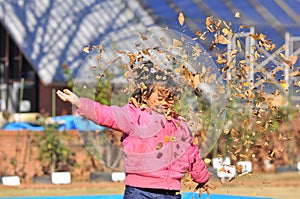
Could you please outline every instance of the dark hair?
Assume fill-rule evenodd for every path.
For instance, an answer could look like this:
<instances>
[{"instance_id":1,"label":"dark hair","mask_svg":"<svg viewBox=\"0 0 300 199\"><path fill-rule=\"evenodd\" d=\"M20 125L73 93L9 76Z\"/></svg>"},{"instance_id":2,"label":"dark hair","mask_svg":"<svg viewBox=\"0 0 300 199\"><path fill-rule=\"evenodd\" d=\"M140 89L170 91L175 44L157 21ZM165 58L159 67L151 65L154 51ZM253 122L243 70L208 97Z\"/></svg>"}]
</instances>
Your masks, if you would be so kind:
<instances>
[{"instance_id":1,"label":"dark hair","mask_svg":"<svg viewBox=\"0 0 300 199\"><path fill-rule=\"evenodd\" d=\"M154 90L156 85L159 85L171 91L168 97L174 99L176 102L175 96L179 95L178 94L178 86L175 80L174 79L174 75L172 71L168 69L155 69L153 62L152 62L148 60L147 61L143 61L140 66L133 68L134 77L134 81L137 87L134 91L131 96L131 100L128 102L132 103L133 98L139 104L145 104L147 103L143 101L143 97L144 95L146 99L148 99Z\"/></svg>"}]
</instances>

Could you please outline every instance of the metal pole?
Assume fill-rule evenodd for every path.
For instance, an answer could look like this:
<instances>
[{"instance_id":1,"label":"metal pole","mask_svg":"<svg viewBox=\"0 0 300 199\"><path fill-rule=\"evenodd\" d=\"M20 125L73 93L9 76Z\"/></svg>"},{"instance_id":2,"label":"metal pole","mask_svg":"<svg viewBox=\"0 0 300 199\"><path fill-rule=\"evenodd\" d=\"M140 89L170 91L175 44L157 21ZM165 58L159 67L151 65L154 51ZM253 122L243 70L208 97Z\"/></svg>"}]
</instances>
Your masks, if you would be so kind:
<instances>
[{"instance_id":1,"label":"metal pole","mask_svg":"<svg viewBox=\"0 0 300 199\"><path fill-rule=\"evenodd\" d=\"M54 87L52 90L52 117L55 117L56 115L56 95Z\"/></svg>"},{"instance_id":2,"label":"metal pole","mask_svg":"<svg viewBox=\"0 0 300 199\"><path fill-rule=\"evenodd\" d=\"M20 90L19 101L18 113L22 112L21 111L21 104L23 99L24 87L24 78L21 78Z\"/></svg>"},{"instance_id":3,"label":"metal pole","mask_svg":"<svg viewBox=\"0 0 300 199\"><path fill-rule=\"evenodd\" d=\"M289 72L290 68L288 67L291 67L287 64L285 64L284 77L285 84L285 88L284 88L286 92L285 91L285 95L287 95L288 97L289 91ZM285 41L286 47L285 52L285 56L287 59L290 55L290 35L287 31L286 33L285 36Z\"/></svg>"},{"instance_id":4,"label":"metal pole","mask_svg":"<svg viewBox=\"0 0 300 199\"><path fill-rule=\"evenodd\" d=\"M253 46L255 45L255 39L254 41L253 37L248 36L250 40L249 48L250 58L250 62L249 66L250 66L249 76L249 80L251 88L254 84L254 60L255 62L254 57L254 51L252 47ZM255 30L254 31L254 27L250 27L250 34L254 34Z\"/></svg>"}]
</instances>

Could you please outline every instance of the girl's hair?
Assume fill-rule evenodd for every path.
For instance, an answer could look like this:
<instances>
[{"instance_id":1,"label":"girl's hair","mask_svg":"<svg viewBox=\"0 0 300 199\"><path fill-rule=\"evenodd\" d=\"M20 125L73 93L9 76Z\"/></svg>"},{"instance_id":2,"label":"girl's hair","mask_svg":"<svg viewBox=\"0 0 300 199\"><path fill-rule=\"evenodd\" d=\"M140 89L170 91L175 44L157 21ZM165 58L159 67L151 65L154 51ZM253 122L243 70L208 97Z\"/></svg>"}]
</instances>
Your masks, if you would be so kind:
<instances>
[{"instance_id":1,"label":"girl's hair","mask_svg":"<svg viewBox=\"0 0 300 199\"><path fill-rule=\"evenodd\" d=\"M140 106L147 103L143 101L143 97L147 100L156 88L158 86L165 88L165 90L168 90L167 94L168 95L164 97L170 100L172 100L177 101L177 97L179 92L178 86L174 79L174 76L171 70L157 69L154 68L154 64L150 61L143 61L140 67L133 68L134 78L135 83L137 87L132 94L130 99L129 102L130 103L134 104L136 106Z\"/></svg>"}]
</instances>

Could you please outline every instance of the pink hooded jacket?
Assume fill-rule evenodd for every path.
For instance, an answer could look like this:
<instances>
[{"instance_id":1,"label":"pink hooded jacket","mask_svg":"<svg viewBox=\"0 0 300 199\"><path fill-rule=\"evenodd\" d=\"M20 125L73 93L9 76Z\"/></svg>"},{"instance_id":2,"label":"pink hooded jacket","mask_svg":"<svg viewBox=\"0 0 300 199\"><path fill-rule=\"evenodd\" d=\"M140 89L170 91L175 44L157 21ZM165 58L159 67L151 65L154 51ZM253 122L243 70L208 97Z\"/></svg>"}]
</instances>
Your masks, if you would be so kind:
<instances>
[{"instance_id":1,"label":"pink hooded jacket","mask_svg":"<svg viewBox=\"0 0 300 199\"><path fill-rule=\"evenodd\" d=\"M205 164L202 160L197 145L193 145L193 138L186 123L178 119L174 119L167 121L164 115L155 112L148 109L144 109L136 108L133 104L128 104L122 107L114 106L106 106L85 98L81 98L81 106L77 111L78 114L86 117L98 124L116 130L123 132L123 142L124 160L126 176L125 184L136 187L165 189L174 190L181 190L181 180L188 171L195 182L199 183L203 183L209 180L210 176Z\"/></svg>"}]
</instances>

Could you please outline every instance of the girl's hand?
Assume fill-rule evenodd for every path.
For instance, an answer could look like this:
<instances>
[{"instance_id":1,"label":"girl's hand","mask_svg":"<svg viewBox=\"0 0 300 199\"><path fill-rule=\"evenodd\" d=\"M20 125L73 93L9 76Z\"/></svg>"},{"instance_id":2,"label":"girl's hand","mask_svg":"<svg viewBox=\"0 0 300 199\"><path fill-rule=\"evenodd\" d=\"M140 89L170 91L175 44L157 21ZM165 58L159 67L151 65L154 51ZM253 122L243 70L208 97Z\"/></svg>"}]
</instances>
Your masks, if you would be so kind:
<instances>
[{"instance_id":1,"label":"girl's hand","mask_svg":"<svg viewBox=\"0 0 300 199\"><path fill-rule=\"evenodd\" d=\"M199 183L194 190L195 193L199 188L199 195L200 199L202 197L202 193L205 192L207 192L208 195L210 195L210 189L214 190L216 189L215 185L211 184L213 183L207 182L205 183Z\"/></svg>"},{"instance_id":2,"label":"girl's hand","mask_svg":"<svg viewBox=\"0 0 300 199\"><path fill-rule=\"evenodd\" d=\"M68 89L64 89L63 92L59 90L56 92L59 98L64 101L69 102L74 105L78 108L80 108L81 105L79 97L75 94L69 90Z\"/></svg>"}]
</instances>

